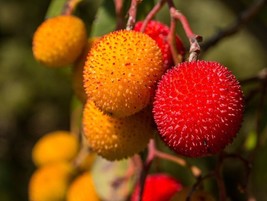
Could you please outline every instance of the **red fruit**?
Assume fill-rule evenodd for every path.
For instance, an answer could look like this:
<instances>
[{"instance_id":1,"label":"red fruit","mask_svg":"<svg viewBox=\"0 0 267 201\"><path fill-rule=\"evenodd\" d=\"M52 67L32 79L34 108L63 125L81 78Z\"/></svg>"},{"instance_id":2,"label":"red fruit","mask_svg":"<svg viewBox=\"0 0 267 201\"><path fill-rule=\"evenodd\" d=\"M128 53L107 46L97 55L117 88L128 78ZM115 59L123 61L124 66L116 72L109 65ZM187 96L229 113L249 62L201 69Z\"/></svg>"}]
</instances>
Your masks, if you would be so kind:
<instances>
[{"instance_id":1,"label":"red fruit","mask_svg":"<svg viewBox=\"0 0 267 201\"><path fill-rule=\"evenodd\" d=\"M155 174L151 175L148 175L146 179L142 198L142 201L169 201L174 194L182 189L182 187L181 183L174 178L165 174ZM140 187L138 184L135 188L131 198L131 201L138 201Z\"/></svg>"},{"instance_id":2,"label":"red fruit","mask_svg":"<svg viewBox=\"0 0 267 201\"><path fill-rule=\"evenodd\" d=\"M170 45L169 45L167 37L170 31L169 27L165 25L160 22L156 21L150 21L147 25L145 30L144 33L148 34L151 38L155 40L162 52L163 56L164 63L166 67L167 68L171 67L174 64L171 52ZM176 35L176 43L178 52L182 57L185 53L185 49L183 44L180 38ZM133 30L140 31L143 24L143 21L138 21L140 22L137 22Z\"/></svg>"},{"instance_id":3,"label":"red fruit","mask_svg":"<svg viewBox=\"0 0 267 201\"><path fill-rule=\"evenodd\" d=\"M242 121L244 104L243 101L243 94L240 86L234 75L228 69L217 62L207 61L197 61L193 62L184 62L171 69L164 75L159 83L156 92L153 110L154 118L158 128L160 136L167 145L179 154L190 157L200 157L217 153L233 140L239 130Z\"/></svg>"}]
</instances>

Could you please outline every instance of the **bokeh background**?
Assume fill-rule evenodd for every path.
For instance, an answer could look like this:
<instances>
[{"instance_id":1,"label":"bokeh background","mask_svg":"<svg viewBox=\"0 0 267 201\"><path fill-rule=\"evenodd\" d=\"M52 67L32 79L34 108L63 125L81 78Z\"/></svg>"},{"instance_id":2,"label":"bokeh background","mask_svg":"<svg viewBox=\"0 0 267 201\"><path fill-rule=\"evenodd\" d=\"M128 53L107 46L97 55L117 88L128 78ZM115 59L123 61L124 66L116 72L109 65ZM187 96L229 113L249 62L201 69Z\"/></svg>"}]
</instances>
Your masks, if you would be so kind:
<instances>
[{"instance_id":1,"label":"bokeh background","mask_svg":"<svg viewBox=\"0 0 267 201\"><path fill-rule=\"evenodd\" d=\"M40 64L34 60L31 48L32 36L38 25L46 18L48 9L52 2L47 0L0 0L0 201L27 201L28 181L35 168L31 160L31 149L35 142L45 133L56 130L70 130L71 107L73 99L73 93L70 67L54 69L50 69ZM222 40L216 45L201 55L203 59L219 61L225 65L241 80L255 75L262 69L267 67L267 7L265 6L260 12L235 34ZM256 1L250 0L186 0L175 0L176 7L187 16L193 30L207 40L220 30L236 22L237 16ZM84 0L79 7L79 14L87 23L90 36L98 36L113 30L115 26L114 6L111 0ZM241 132L244 138L255 131L256 110L259 97L255 97L248 108ZM260 200L267 200L266 189L267 178L266 174L257 176L264 187L258 192ZM143 18L150 9L154 1L150 0L142 0L145 6L140 9L138 17ZM266 102L262 112L263 116L261 127L262 136L267 136L266 122L267 110ZM168 7L164 7L156 17L163 22L169 23ZM188 47L188 42L180 25L178 25L177 32ZM259 172L263 173L267 167L266 162L258 164ZM174 173L178 172L167 163L163 166L169 171ZM260 161L266 156L267 149L263 147L263 152ZM235 173L228 174L230 182ZM126 7L131 1L126 0ZM253 85L244 89L249 90Z\"/></svg>"}]
</instances>

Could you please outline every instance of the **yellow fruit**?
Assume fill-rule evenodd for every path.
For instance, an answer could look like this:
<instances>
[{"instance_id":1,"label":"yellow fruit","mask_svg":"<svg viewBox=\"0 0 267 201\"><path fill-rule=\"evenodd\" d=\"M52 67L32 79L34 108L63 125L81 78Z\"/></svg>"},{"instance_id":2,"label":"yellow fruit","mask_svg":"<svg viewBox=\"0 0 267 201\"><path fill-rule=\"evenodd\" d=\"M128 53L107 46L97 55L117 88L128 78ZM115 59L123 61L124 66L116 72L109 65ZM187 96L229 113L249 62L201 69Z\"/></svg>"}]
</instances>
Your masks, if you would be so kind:
<instances>
[{"instance_id":1,"label":"yellow fruit","mask_svg":"<svg viewBox=\"0 0 267 201\"><path fill-rule=\"evenodd\" d=\"M83 84L83 71L87 56L91 48L94 44L96 44L99 39L99 38L95 37L97 38L90 38L85 48L84 49L83 53L79 59L77 61L73 67L72 72L72 83L73 89L75 94L82 103L85 103L87 99L87 94L86 96L85 90Z\"/></svg>"},{"instance_id":2,"label":"yellow fruit","mask_svg":"<svg viewBox=\"0 0 267 201\"><path fill-rule=\"evenodd\" d=\"M30 179L29 188L29 200L32 201L64 201L68 186L70 178L71 178L73 169L70 165L71 164L60 162L62 163L55 163L46 165L39 168L35 171Z\"/></svg>"},{"instance_id":3,"label":"yellow fruit","mask_svg":"<svg viewBox=\"0 0 267 201\"><path fill-rule=\"evenodd\" d=\"M129 116L140 111L149 104L157 80L159 80L165 70L163 63L161 51L154 40L147 35L143 33L133 31L119 30L108 34L101 38L97 44L91 50L88 56L84 69L84 82L85 90L89 98L102 110L117 117L124 117Z\"/></svg>"},{"instance_id":4,"label":"yellow fruit","mask_svg":"<svg viewBox=\"0 0 267 201\"><path fill-rule=\"evenodd\" d=\"M146 146L149 140L152 136L151 113L149 110L145 110L138 113L132 116L127 117L123 118L118 118L112 117L104 113L98 109L92 101L88 101L85 106L83 114L83 124L84 134L91 149L101 156L109 160L119 160L133 155L143 150Z\"/></svg>"},{"instance_id":5,"label":"yellow fruit","mask_svg":"<svg viewBox=\"0 0 267 201\"><path fill-rule=\"evenodd\" d=\"M33 148L32 153L32 157L33 161L36 166L39 166L54 162L61 161L69 161L73 159L76 155L78 151L79 147L79 144L77 138L69 132L65 131L56 131L47 134L43 136L43 137L39 139Z\"/></svg>"},{"instance_id":6,"label":"yellow fruit","mask_svg":"<svg viewBox=\"0 0 267 201\"><path fill-rule=\"evenodd\" d=\"M77 17L69 15L64 15L55 17L46 20L39 26L34 34L33 39L33 53L36 60L50 67L59 67L68 65L74 62L78 57L81 54L82 50L86 44L87 39L87 35L85 25L82 20Z\"/></svg>"},{"instance_id":7,"label":"yellow fruit","mask_svg":"<svg viewBox=\"0 0 267 201\"><path fill-rule=\"evenodd\" d=\"M95 186L94 186L92 177L90 173L88 172L86 172L76 178L71 184L68 190L67 195L67 201L100 201L100 200L95 190Z\"/></svg>"},{"instance_id":8,"label":"yellow fruit","mask_svg":"<svg viewBox=\"0 0 267 201\"><path fill-rule=\"evenodd\" d=\"M215 200L212 196L212 195L205 191L201 190L198 190L194 191L192 195L191 194L191 198L190 201L215 201ZM186 201L187 196L191 189L187 187L188 188L183 188L182 190L178 192L172 197L170 201Z\"/></svg>"}]
</instances>

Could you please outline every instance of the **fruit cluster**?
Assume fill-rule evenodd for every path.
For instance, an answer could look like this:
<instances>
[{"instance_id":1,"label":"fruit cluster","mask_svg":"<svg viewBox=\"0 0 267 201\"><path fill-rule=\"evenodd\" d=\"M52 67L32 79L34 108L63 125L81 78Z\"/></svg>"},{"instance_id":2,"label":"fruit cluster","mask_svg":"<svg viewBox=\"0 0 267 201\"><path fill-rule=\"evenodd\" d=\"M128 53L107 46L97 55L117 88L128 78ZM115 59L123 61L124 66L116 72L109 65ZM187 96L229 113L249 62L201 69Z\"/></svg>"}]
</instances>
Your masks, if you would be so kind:
<instances>
[{"instance_id":1,"label":"fruit cluster","mask_svg":"<svg viewBox=\"0 0 267 201\"><path fill-rule=\"evenodd\" d=\"M136 23L134 30L118 30L107 34L97 39L89 39L89 44L86 38L85 26L81 20L71 15L67 15L48 19L37 29L33 39L33 51L36 59L47 66L56 67L74 64L73 73L74 89L76 94L83 104L82 125L82 133L88 148L102 157L111 161L125 159L144 150L147 146L149 140L154 138L156 132L169 148L177 153L187 157L203 157L219 153L233 140L240 128L243 116L243 96L241 88L235 76L224 66L218 62L198 60L194 61L184 61L175 65L168 39L170 28L158 21L150 21L141 33L142 21ZM63 199L67 194L67 200L86 200L80 196L90 196L90 200L98 200L97 196L94 191L90 175L87 171L69 186L75 172L70 162L74 159L80 146L72 134L61 132L47 135L38 142L33 150L33 160L39 168L33 175L30 184L30 200L34 201L57 200ZM180 183L165 175L156 175L148 178L145 187L143 200L169 200L182 188ZM176 35L175 39L178 55L181 60L185 55L185 48L180 38ZM137 200L139 190L137 185L132 197L132 201ZM41 192L39 186L41 182L45 183ZM80 192L85 189L86 185L88 195ZM154 188L160 189L154 196ZM166 188L160 188L156 185L161 186L166 184Z\"/></svg>"},{"instance_id":2,"label":"fruit cluster","mask_svg":"<svg viewBox=\"0 0 267 201\"><path fill-rule=\"evenodd\" d=\"M29 186L29 201L64 201L62 200L70 201L83 201L87 200L98 201L100 200L96 193L91 174L90 172L91 166L94 160L94 154L88 154L83 158L78 167L73 163L78 154L79 144L77 137L67 131L54 131L46 134L37 141L32 150L32 159L37 168L33 173L30 179Z\"/></svg>"}]
</instances>

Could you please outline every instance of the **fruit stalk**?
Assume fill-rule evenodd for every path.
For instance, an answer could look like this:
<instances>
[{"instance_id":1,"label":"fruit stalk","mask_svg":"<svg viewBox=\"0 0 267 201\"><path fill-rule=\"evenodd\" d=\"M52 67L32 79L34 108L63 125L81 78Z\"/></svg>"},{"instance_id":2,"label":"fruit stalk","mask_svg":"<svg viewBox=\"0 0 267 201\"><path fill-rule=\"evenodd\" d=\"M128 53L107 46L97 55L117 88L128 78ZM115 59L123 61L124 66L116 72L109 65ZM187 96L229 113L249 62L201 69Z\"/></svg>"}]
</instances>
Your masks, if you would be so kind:
<instances>
[{"instance_id":1,"label":"fruit stalk","mask_svg":"<svg viewBox=\"0 0 267 201\"><path fill-rule=\"evenodd\" d=\"M182 13L177 10L172 6L170 8L170 13L172 17L173 18L180 21L186 34L188 39L189 39L190 45L190 51L189 59L187 59L191 62L192 61L196 61L200 52L200 47L199 42L203 41L202 40L202 36L195 34L194 33L191 28L187 19Z\"/></svg>"},{"instance_id":2,"label":"fruit stalk","mask_svg":"<svg viewBox=\"0 0 267 201\"><path fill-rule=\"evenodd\" d=\"M132 0L131 3L131 5L129 11L128 10L129 15L128 22L127 20L126 30L132 30L136 21L136 15L138 3L142 2L139 0Z\"/></svg>"},{"instance_id":3,"label":"fruit stalk","mask_svg":"<svg viewBox=\"0 0 267 201\"><path fill-rule=\"evenodd\" d=\"M67 0L63 9L62 14L65 15L71 15L74 10L76 7L82 0Z\"/></svg>"},{"instance_id":4,"label":"fruit stalk","mask_svg":"<svg viewBox=\"0 0 267 201\"><path fill-rule=\"evenodd\" d=\"M140 30L140 32L144 32L147 25L149 21L151 21L156 14L163 6L166 2L168 0L159 0L159 1L148 14L144 20L142 26Z\"/></svg>"}]
</instances>

